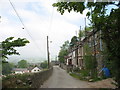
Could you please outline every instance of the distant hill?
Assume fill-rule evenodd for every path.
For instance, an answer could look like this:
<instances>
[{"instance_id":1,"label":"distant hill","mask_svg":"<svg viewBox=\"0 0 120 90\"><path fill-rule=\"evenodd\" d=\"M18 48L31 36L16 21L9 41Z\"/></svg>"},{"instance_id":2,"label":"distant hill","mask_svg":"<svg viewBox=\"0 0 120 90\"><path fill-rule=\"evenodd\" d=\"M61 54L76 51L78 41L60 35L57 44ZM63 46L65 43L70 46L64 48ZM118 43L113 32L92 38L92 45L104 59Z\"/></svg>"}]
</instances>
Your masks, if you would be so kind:
<instances>
[{"instance_id":1,"label":"distant hill","mask_svg":"<svg viewBox=\"0 0 120 90\"><path fill-rule=\"evenodd\" d=\"M8 61L13 63L16 64L21 60L25 60L29 63L41 63L41 62L46 60L47 59L37 57L33 57L25 58L18 56L20 57L14 56L12 58L12 56L8 58Z\"/></svg>"}]
</instances>

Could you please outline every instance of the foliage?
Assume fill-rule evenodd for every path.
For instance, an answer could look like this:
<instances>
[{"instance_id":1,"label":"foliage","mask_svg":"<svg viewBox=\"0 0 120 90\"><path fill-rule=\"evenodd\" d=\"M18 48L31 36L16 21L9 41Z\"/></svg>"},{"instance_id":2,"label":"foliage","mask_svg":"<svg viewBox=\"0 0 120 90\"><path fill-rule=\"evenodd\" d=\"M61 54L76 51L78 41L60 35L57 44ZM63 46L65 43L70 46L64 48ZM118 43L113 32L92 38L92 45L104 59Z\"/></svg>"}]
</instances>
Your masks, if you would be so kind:
<instances>
[{"instance_id":1,"label":"foliage","mask_svg":"<svg viewBox=\"0 0 120 90\"><path fill-rule=\"evenodd\" d=\"M93 27L91 26L87 27L86 26L86 31L89 31L87 32L92 31Z\"/></svg>"},{"instance_id":2,"label":"foliage","mask_svg":"<svg viewBox=\"0 0 120 90\"><path fill-rule=\"evenodd\" d=\"M73 10L77 12L78 12L82 13L85 8L84 3L85 2L57 2L59 3L54 3L53 5L54 7L58 7L57 10L58 11L63 15L63 13L66 11L64 10L68 10L69 13Z\"/></svg>"},{"instance_id":3,"label":"foliage","mask_svg":"<svg viewBox=\"0 0 120 90\"><path fill-rule=\"evenodd\" d=\"M102 44L104 44L103 49L102 53L101 51L103 64L102 66L104 67L105 66L110 70L110 74L112 78L113 76L111 72L112 70L112 61L110 60L108 51L105 43ZM104 77L104 74L102 74L103 76L101 77Z\"/></svg>"},{"instance_id":4,"label":"foliage","mask_svg":"<svg viewBox=\"0 0 120 90\"><path fill-rule=\"evenodd\" d=\"M94 82L96 81L103 80L101 78L97 78L97 77L92 79L89 77L89 70L85 70L87 69L83 70L82 70L78 73L74 72L70 73L71 76L78 79L88 81L91 79L93 83Z\"/></svg>"},{"instance_id":5,"label":"foliage","mask_svg":"<svg viewBox=\"0 0 120 90\"><path fill-rule=\"evenodd\" d=\"M67 50L69 47L69 41L67 41L69 40L65 41L63 45L62 44L61 49Z\"/></svg>"},{"instance_id":6,"label":"foliage","mask_svg":"<svg viewBox=\"0 0 120 90\"><path fill-rule=\"evenodd\" d=\"M74 72L70 73L70 75L78 79L83 80L88 80L90 79L85 78L89 76L89 70L81 70L78 72Z\"/></svg>"},{"instance_id":7,"label":"foliage","mask_svg":"<svg viewBox=\"0 0 120 90\"><path fill-rule=\"evenodd\" d=\"M86 30L80 30L79 33L79 39L83 38L84 36L85 38L85 32L89 32L92 31L93 27L91 26L87 27L86 26Z\"/></svg>"},{"instance_id":8,"label":"foliage","mask_svg":"<svg viewBox=\"0 0 120 90\"><path fill-rule=\"evenodd\" d=\"M79 67L75 67L74 69L73 67L73 72L79 72L80 71Z\"/></svg>"},{"instance_id":9,"label":"foliage","mask_svg":"<svg viewBox=\"0 0 120 90\"><path fill-rule=\"evenodd\" d=\"M93 78L95 78L97 74L97 72L95 72L95 70L97 66L96 60L95 59L93 55L92 57L92 49L87 45L89 44L85 44L83 47L85 52L85 56L84 54L83 58L85 62L85 69L89 71L90 76Z\"/></svg>"},{"instance_id":10,"label":"foliage","mask_svg":"<svg viewBox=\"0 0 120 90\"><path fill-rule=\"evenodd\" d=\"M65 59L65 56L67 56L68 52L67 50L63 50L61 49L59 53L59 57L58 55L59 59L58 60L62 63L64 63Z\"/></svg>"},{"instance_id":11,"label":"foliage","mask_svg":"<svg viewBox=\"0 0 120 90\"><path fill-rule=\"evenodd\" d=\"M2 62L0 60L0 75L2 72Z\"/></svg>"},{"instance_id":12,"label":"foliage","mask_svg":"<svg viewBox=\"0 0 120 90\"><path fill-rule=\"evenodd\" d=\"M103 36L103 40L105 41L108 53L108 57L109 59L112 63L111 62L112 71L116 81L117 81L118 85L118 88L120 88L120 77L119 79L120 73L120 67L119 69L120 64L119 60L120 56L120 52L119 54L120 48L120 39L119 41L120 37L120 29L119 31L120 27L120 14L119 16L120 12L120 1L116 2L87 2L86 4L83 2L62 2L54 3L53 6L58 8L56 9L62 14L66 11L64 10L68 10L68 12L72 11L73 9L75 12L79 12L82 13L85 9L86 8L90 10L91 11L87 13L88 18L89 17L91 17L91 22L93 26L93 29L100 30L102 30ZM105 12L107 12L106 7L110 5L114 5L113 9L111 9L110 15ZM114 9L115 5L118 8Z\"/></svg>"},{"instance_id":13,"label":"foliage","mask_svg":"<svg viewBox=\"0 0 120 90\"><path fill-rule=\"evenodd\" d=\"M12 75L14 74L10 75L6 75L6 77L3 77L2 80L2 87L3 89L10 88L13 90L15 88L25 89L24 88L26 89L24 90L29 89L27 90L35 88L34 89L40 88L40 87L44 82L44 80L45 82L52 73L53 69L53 68L48 69L50 70L45 70L39 73L30 73L16 74Z\"/></svg>"},{"instance_id":14,"label":"foliage","mask_svg":"<svg viewBox=\"0 0 120 90\"><path fill-rule=\"evenodd\" d=\"M14 64L12 63L3 63L2 66L2 73L3 75L10 74L11 73L13 68L14 68Z\"/></svg>"},{"instance_id":15,"label":"foliage","mask_svg":"<svg viewBox=\"0 0 120 90\"><path fill-rule=\"evenodd\" d=\"M5 88L26 88L26 89L31 87L29 83L28 78L31 78L32 74L28 74L26 73L24 74L20 74L12 75L8 75L5 77L3 77L2 82L2 87ZM20 83L18 84L17 82L19 79Z\"/></svg>"},{"instance_id":16,"label":"foliage","mask_svg":"<svg viewBox=\"0 0 120 90\"><path fill-rule=\"evenodd\" d=\"M100 2L94 2L96 1L92 2L58 2L53 4L53 7L57 7L57 11L58 11L62 14L66 11L64 10L68 10L69 14L71 11L80 12L82 14L85 9L87 8L89 10L86 15L89 17L91 17L91 24L95 27L93 28L97 28L99 30L102 24L103 25L105 24L103 23L107 20L105 20L106 16L107 16L109 15L105 12L107 12L107 8L106 7L111 5L115 5L113 6L116 7L120 8L120 1L118 2L104 2L105 1L103 0L103 2L102 1Z\"/></svg>"},{"instance_id":17,"label":"foliage","mask_svg":"<svg viewBox=\"0 0 120 90\"><path fill-rule=\"evenodd\" d=\"M74 47L78 41L78 40L77 36L73 36L70 43L70 47Z\"/></svg>"},{"instance_id":18,"label":"foliage","mask_svg":"<svg viewBox=\"0 0 120 90\"><path fill-rule=\"evenodd\" d=\"M45 61L41 63L40 66L41 67L44 69L45 69L49 66L48 65L47 61Z\"/></svg>"},{"instance_id":19,"label":"foliage","mask_svg":"<svg viewBox=\"0 0 120 90\"><path fill-rule=\"evenodd\" d=\"M120 71L120 67L119 69L120 64L119 60L120 56L119 50L120 52L120 47L119 43L120 45L120 39L119 41L120 37L120 32L119 28L120 30L120 24L119 26L120 22L120 15L119 17L120 12L120 8L118 9L111 10L113 11L111 12L110 16L106 17L105 20L106 20L105 22L106 24L100 28L102 28L103 35L103 39L106 44L107 50L108 56L107 54L108 58L108 62L110 62L111 70L114 77L115 75L115 79L117 82L120 89L120 77L119 79ZM109 34L106 34L107 33Z\"/></svg>"},{"instance_id":20,"label":"foliage","mask_svg":"<svg viewBox=\"0 0 120 90\"><path fill-rule=\"evenodd\" d=\"M70 73L71 76L78 79L82 80L83 79L79 76L81 75L78 75L75 73Z\"/></svg>"},{"instance_id":21,"label":"foliage","mask_svg":"<svg viewBox=\"0 0 120 90\"><path fill-rule=\"evenodd\" d=\"M28 64L26 60L22 60L18 62L18 67L21 68L27 68L28 66Z\"/></svg>"},{"instance_id":22,"label":"foliage","mask_svg":"<svg viewBox=\"0 0 120 90\"><path fill-rule=\"evenodd\" d=\"M85 30L80 30L79 34L79 38L85 37Z\"/></svg>"},{"instance_id":23,"label":"foliage","mask_svg":"<svg viewBox=\"0 0 120 90\"><path fill-rule=\"evenodd\" d=\"M59 53L58 60L62 63L64 63L65 57L68 53L69 43L69 41L65 41L63 45L62 44L61 49Z\"/></svg>"},{"instance_id":24,"label":"foliage","mask_svg":"<svg viewBox=\"0 0 120 90\"><path fill-rule=\"evenodd\" d=\"M66 10L70 13L72 10L76 12L78 12L82 14L83 12L86 8L89 9L88 13L86 15L89 17L91 14L92 20L91 22L97 24L102 21L100 19L104 20L103 19L103 18L106 13L106 6L110 5L114 5L118 7L120 7L120 1L117 5L116 2L104 2L105 1L103 0L103 2L102 1L100 2L93 2L95 1L91 2L58 2L53 4L53 7L57 7L57 11L59 11L63 16L63 14L65 11Z\"/></svg>"},{"instance_id":25,"label":"foliage","mask_svg":"<svg viewBox=\"0 0 120 90\"><path fill-rule=\"evenodd\" d=\"M8 58L7 55L14 55L12 54L20 55L18 51L17 53L17 50L13 48L17 47L21 47L24 46L28 43L30 42L24 38L23 39L19 38L15 40L14 39L13 41L14 37L10 37L8 38L4 41L3 40L1 44L2 46L2 50L0 50L1 53L2 51L2 58L5 59L3 58Z\"/></svg>"}]
</instances>

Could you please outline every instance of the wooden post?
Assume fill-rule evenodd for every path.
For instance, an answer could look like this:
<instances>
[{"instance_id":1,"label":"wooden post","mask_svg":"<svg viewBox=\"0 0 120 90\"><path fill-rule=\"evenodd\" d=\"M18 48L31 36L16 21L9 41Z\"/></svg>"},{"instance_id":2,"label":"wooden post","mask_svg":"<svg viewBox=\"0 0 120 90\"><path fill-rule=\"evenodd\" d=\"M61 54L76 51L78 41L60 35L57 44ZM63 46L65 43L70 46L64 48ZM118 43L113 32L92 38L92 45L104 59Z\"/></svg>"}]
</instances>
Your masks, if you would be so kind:
<instances>
[{"instance_id":1,"label":"wooden post","mask_svg":"<svg viewBox=\"0 0 120 90\"><path fill-rule=\"evenodd\" d=\"M80 28L80 43L81 41L81 35L82 37L81 32L81 25Z\"/></svg>"},{"instance_id":2,"label":"wooden post","mask_svg":"<svg viewBox=\"0 0 120 90\"><path fill-rule=\"evenodd\" d=\"M50 62L49 53L50 55L49 50L49 44L48 35L47 38L47 51L48 63L48 70L50 67Z\"/></svg>"},{"instance_id":3,"label":"wooden post","mask_svg":"<svg viewBox=\"0 0 120 90\"><path fill-rule=\"evenodd\" d=\"M87 37L86 25L86 16L85 19L85 37Z\"/></svg>"}]
</instances>

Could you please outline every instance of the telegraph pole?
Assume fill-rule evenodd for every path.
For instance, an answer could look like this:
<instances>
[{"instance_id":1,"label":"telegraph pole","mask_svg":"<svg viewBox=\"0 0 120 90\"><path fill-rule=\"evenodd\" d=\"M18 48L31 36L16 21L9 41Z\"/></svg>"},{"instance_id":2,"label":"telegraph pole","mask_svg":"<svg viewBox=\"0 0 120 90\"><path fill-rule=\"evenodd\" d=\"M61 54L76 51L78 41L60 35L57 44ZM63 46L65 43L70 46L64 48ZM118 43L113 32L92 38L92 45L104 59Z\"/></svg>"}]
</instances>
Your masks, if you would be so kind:
<instances>
[{"instance_id":1,"label":"telegraph pole","mask_svg":"<svg viewBox=\"0 0 120 90\"><path fill-rule=\"evenodd\" d=\"M1 15L0 17L0 23L1 21Z\"/></svg>"},{"instance_id":2,"label":"telegraph pole","mask_svg":"<svg viewBox=\"0 0 120 90\"><path fill-rule=\"evenodd\" d=\"M81 41L81 25L80 27L80 43Z\"/></svg>"},{"instance_id":3,"label":"telegraph pole","mask_svg":"<svg viewBox=\"0 0 120 90\"><path fill-rule=\"evenodd\" d=\"M86 16L85 18L85 37L87 37L87 33L86 26Z\"/></svg>"},{"instance_id":4,"label":"telegraph pole","mask_svg":"<svg viewBox=\"0 0 120 90\"><path fill-rule=\"evenodd\" d=\"M49 44L48 35L47 38L47 51L48 63L48 68L50 68L50 60L49 53L50 55L49 50Z\"/></svg>"}]
</instances>

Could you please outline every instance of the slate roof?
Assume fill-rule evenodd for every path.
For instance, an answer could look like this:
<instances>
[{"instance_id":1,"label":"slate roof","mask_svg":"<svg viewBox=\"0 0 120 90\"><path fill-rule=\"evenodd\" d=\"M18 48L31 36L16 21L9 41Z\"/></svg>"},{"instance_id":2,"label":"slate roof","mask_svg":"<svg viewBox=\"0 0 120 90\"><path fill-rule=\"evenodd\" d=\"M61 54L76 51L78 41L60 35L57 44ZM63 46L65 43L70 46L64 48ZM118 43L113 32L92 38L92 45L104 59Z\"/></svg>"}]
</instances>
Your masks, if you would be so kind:
<instances>
[{"instance_id":1,"label":"slate roof","mask_svg":"<svg viewBox=\"0 0 120 90\"><path fill-rule=\"evenodd\" d=\"M37 68L35 67L30 67L27 69L31 71L32 69ZM38 68L41 70L42 68L41 67L36 67Z\"/></svg>"},{"instance_id":2,"label":"slate roof","mask_svg":"<svg viewBox=\"0 0 120 90\"><path fill-rule=\"evenodd\" d=\"M13 71L27 71L29 69L25 68L13 68L12 72Z\"/></svg>"}]
</instances>

